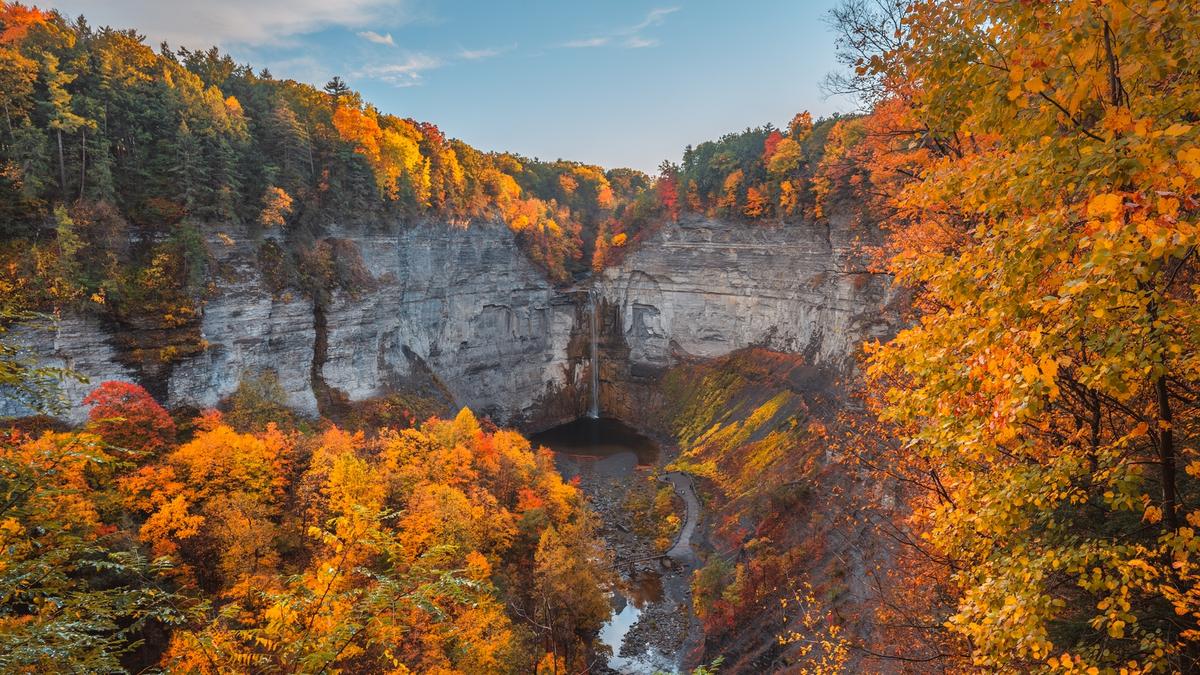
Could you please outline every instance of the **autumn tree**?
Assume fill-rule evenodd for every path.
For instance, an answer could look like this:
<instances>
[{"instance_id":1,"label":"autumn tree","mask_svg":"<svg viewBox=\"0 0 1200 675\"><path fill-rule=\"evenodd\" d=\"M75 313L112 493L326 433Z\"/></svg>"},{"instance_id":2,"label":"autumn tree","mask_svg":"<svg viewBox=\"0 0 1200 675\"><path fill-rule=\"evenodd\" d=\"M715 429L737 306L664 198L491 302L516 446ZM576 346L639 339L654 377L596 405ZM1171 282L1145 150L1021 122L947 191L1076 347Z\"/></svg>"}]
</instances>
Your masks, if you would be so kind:
<instances>
[{"instance_id":1,"label":"autumn tree","mask_svg":"<svg viewBox=\"0 0 1200 675\"><path fill-rule=\"evenodd\" d=\"M156 402L144 388L132 383L117 381L108 381L103 383L84 398L83 403L90 406L87 429L120 451L128 451L134 455L135 460L145 461L175 445L176 428L173 420L164 408Z\"/></svg>"},{"instance_id":2,"label":"autumn tree","mask_svg":"<svg viewBox=\"0 0 1200 675\"><path fill-rule=\"evenodd\" d=\"M247 573L271 572L279 557L273 548L291 441L272 425L259 435L240 434L222 422L216 413L200 421L201 429L192 440L164 456L160 462L146 466L120 481L125 503L129 510L146 515L138 531L141 539L158 555L178 555L209 589L221 583L228 589Z\"/></svg>"},{"instance_id":3,"label":"autumn tree","mask_svg":"<svg viewBox=\"0 0 1200 675\"><path fill-rule=\"evenodd\" d=\"M114 462L97 436L84 433L47 433L36 439L12 431L0 434L0 544L4 551L0 572L0 669L11 672L52 672L68 670L122 671L122 659L141 632L154 622L177 624L185 618L174 605L181 599L159 587L170 561L151 561L135 550L128 550L101 520L98 490L92 485L91 472Z\"/></svg>"},{"instance_id":4,"label":"autumn tree","mask_svg":"<svg viewBox=\"0 0 1200 675\"><path fill-rule=\"evenodd\" d=\"M770 204L767 193L766 188L762 186L752 186L747 189L743 213L750 218L757 218L765 215Z\"/></svg>"},{"instance_id":5,"label":"autumn tree","mask_svg":"<svg viewBox=\"0 0 1200 675\"><path fill-rule=\"evenodd\" d=\"M261 199L262 207L258 220L259 224L265 227L281 227L285 225L293 209L293 199L284 189L274 186L269 186L263 194Z\"/></svg>"},{"instance_id":6,"label":"autumn tree","mask_svg":"<svg viewBox=\"0 0 1200 675\"><path fill-rule=\"evenodd\" d=\"M949 568L958 593L945 624L970 645L972 664L990 670L1105 672L1189 671L1197 667L1198 612L1194 538L1197 459L1191 448L1196 382L1195 252L1200 169L1195 110L1199 104L1195 12L1170 3L950 3L931 0L910 5L880 50L855 63L860 85L877 87L876 107L922 133L905 147L928 151L929 160L898 183L889 266L899 282L915 290L918 320L889 343L871 349L870 375L882 391L882 419L898 428L909 478L926 490L913 498L910 525Z\"/></svg>"},{"instance_id":7,"label":"autumn tree","mask_svg":"<svg viewBox=\"0 0 1200 675\"><path fill-rule=\"evenodd\" d=\"M679 168L671 163L664 161L660 167L660 173L656 187L659 199L671 220L679 220Z\"/></svg>"},{"instance_id":8,"label":"autumn tree","mask_svg":"<svg viewBox=\"0 0 1200 675\"><path fill-rule=\"evenodd\" d=\"M741 192L743 188L744 174L740 168L727 175L722 182L721 196L717 203L718 207L726 211L735 213L739 206L742 200Z\"/></svg>"},{"instance_id":9,"label":"autumn tree","mask_svg":"<svg viewBox=\"0 0 1200 675\"><path fill-rule=\"evenodd\" d=\"M610 614L607 599L602 591L606 579L593 562L605 558L592 532L595 524L586 519L579 519L558 528L548 528L541 534L536 553L534 600L536 623L544 627L545 651L572 664L582 655L579 648L583 639L595 634Z\"/></svg>"}]
</instances>

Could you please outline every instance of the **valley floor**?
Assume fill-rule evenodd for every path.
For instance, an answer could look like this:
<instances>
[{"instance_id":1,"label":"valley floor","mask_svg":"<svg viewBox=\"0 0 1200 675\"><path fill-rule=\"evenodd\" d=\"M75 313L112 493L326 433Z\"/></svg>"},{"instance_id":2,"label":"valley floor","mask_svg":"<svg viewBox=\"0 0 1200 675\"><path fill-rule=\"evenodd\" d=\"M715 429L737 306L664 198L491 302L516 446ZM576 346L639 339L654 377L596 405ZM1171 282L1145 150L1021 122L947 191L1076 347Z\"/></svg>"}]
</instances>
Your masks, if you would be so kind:
<instances>
[{"instance_id":1,"label":"valley floor","mask_svg":"<svg viewBox=\"0 0 1200 675\"><path fill-rule=\"evenodd\" d=\"M559 454L557 464L566 481L576 478L602 522L599 532L616 564L622 587L613 595L614 617L601 633L598 652L611 648L611 657L599 652L596 659L609 663L595 671L626 674L687 671L702 641L702 632L691 608L690 582L699 560L692 547L702 508L688 476L680 472L658 473L677 452L665 450L652 465L638 465L631 453L599 458ZM644 515L635 505L638 492L649 492L669 484L674 491L671 510L681 526L673 529L665 541L646 535Z\"/></svg>"}]
</instances>

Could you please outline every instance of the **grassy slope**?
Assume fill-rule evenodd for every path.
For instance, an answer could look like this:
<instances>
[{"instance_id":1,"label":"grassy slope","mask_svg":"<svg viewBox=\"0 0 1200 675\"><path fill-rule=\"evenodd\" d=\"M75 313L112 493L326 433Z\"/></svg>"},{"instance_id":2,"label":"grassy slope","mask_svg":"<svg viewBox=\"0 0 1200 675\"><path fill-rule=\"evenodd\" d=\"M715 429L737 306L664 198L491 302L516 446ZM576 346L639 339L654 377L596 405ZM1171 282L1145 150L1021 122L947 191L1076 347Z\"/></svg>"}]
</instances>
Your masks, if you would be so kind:
<instances>
[{"instance_id":1,"label":"grassy slope","mask_svg":"<svg viewBox=\"0 0 1200 675\"><path fill-rule=\"evenodd\" d=\"M799 621L820 617L809 633L820 633L836 623L850 640L867 637L868 573L876 542L871 541L855 495L867 489L857 481L855 469L830 452L826 436L845 400L837 383L827 374L804 364L801 357L750 348L713 361L683 364L671 370L662 381L667 403L664 413L681 453L671 467L696 474L705 503L710 549L693 585L698 610L705 622L707 655L723 654L732 672L784 669L821 657L820 649L802 655L802 644L782 645L777 640Z\"/></svg>"}]
</instances>

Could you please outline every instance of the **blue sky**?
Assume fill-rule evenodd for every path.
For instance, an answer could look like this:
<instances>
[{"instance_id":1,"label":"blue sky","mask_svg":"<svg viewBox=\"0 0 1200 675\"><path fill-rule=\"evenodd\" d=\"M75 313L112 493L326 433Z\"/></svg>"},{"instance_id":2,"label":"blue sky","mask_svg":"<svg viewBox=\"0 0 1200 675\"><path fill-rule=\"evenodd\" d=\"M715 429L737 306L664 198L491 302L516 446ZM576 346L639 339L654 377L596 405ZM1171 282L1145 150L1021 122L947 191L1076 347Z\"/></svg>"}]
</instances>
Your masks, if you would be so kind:
<instances>
[{"instance_id":1,"label":"blue sky","mask_svg":"<svg viewBox=\"0 0 1200 675\"><path fill-rule=\"evenodd\" d=\"M823 18L837 0L683 0L590 2L559 0L492 1L430 0L56 0L49 5L69 15L84 14L91 24L138 28L150 41L201 48L216 44L242 62L319 86L336 73L383 111L436 123L447 133L484 150L509 150L540 159L562 158L652 171L662 159L678 160L684 147L767 121L784 126L794 113L807 109L816 116L853 110L851 101L823 98L817 84L834 68L834 37Z\"/></svg>"}]
</instances>

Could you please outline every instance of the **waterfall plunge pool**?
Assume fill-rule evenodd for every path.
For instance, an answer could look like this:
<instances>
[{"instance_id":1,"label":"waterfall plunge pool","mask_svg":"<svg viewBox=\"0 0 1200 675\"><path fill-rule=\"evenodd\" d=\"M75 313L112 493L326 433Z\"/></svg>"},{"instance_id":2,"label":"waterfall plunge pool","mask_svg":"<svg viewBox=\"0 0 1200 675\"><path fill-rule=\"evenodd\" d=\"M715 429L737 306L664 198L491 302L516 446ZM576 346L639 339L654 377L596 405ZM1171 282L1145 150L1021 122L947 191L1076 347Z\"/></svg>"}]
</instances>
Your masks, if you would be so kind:
<instances>
[{"instance_id":1,"label":"waterfall plunge pool","mask_svg":"<svg viewBox=\"0 0 1200 675\"><path fill-rule=\"evenodd\" d=\"M601 417L582 417L573 421L533 435L529 438L535 446L544 445L559 455L573 457L579 460L603 460L616 459L623 456L637 466L647 466L655 464L659 457L659 448L655 442L617 419ZM564 470L563 475L569 478L570 474Z\"/></svg>"}]
</instances>

